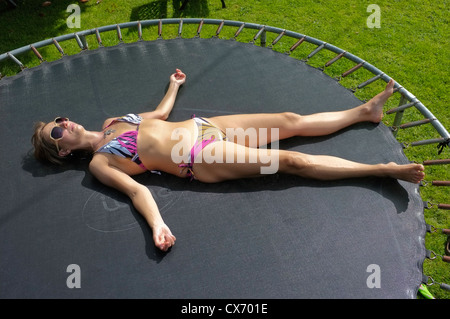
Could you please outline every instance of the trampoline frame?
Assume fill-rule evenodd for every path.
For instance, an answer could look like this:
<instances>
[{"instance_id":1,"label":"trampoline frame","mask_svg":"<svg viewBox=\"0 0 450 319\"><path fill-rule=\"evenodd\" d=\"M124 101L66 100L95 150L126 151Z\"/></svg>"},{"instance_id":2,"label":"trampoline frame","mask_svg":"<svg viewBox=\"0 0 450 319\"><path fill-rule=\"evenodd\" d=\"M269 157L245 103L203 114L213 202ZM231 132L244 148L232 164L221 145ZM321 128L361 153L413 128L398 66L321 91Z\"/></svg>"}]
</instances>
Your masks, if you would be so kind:
<instances>
[{"instance_id":1,"label":"trampoline frame","mask_svg":"<svg viewBox=\"0 0 450 319\"><path fill-rule=\"evenodd\" d=\"M116 31L119 43L123 42L122 29L138 28L138 41L143 41L143 27L158 26L158 39L163 39L163 25L178 25L177 37L182 38L184 24L194 24L198 25L195 37L200 37L202 29L205 24L218 26L213 37L219 37L224 27L233 27L237 29L231 39L236 40L245 28L257 31L250 42L254 44L259 40L262 47L272 48L284 37L290 37L296 41L285 54L289 55L304 42L312 44L317 47L301 60L307 62L323 49L333 52L337 55L326 63L320 70L324 70L342 58L347 59L356 65L343 73L335 79L339 81L361 68L371 72L374 76L350 90L354 92L379 80L388 81L392 78L387 74L363 59L331 44L310 36L280 28L258 24L227 20L192 18L174 18L170 19L160 19L137 21L116 24L85 30L48 39L18 48L0 55L0 62L10 59L22 69L28 68L16 57L32 50L41 63L45 61L37 49L54 45L60 53L62 58L65 54L59 42L75 40L81 51L88 50L86 36L95 35L99 46L103 46L101 34L105 32ZM387 115L396 113L391 130L396 137L398 130L427 124L431 124L440 137L407 143L403 143L404 147L424 145L438 143L440 147L450 146L450 133L427 107L409 91L396 82L395 88L401 95L399 106L387 111ZM403 112L410 108L415 108L424 116L423 120L402 124ZM425 161L423 165L449 164L450 160L437 160L435 161ZM429 276L424 275L423 283L429 285L436 284L435 280ZM267 46L267 32L275 34L275 39ZM450 204L438 204L439 209L450 209ZM440 284L443 289L450 290L450 285ZM432 255L436 253L427 250L427 256ZM427 225L428 232L432 232L430 226ZM430 203L424 203L424 209ZM3 76L0 72L0 81Z\"/></svg>"}]
</instances>

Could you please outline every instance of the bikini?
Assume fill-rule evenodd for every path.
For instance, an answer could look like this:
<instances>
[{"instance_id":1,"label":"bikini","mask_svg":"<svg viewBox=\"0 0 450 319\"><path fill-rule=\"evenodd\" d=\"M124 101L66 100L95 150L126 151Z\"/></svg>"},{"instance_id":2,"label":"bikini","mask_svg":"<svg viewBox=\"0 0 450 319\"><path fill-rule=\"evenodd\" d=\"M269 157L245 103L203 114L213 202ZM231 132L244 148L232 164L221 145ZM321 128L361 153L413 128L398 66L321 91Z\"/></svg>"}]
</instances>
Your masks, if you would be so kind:
<instances>
[{"instance_id":1,"label":"bikini","mask_svg":"<svg viewBox=\"0 0 450 319\"><path fill-rule=\"evenodd\" d=\"M136 114L131 114L131 113L114 120L103 129L105 130L112 125L118 122L125 122L137 125L136 130L128 131L123 133L98 149L95 153L107 153L119 156L125 158L129 158L143 169L148 170L141 161L137 152L137 136L142 117ZM188 171L186 176L195 179L195 175L193 169L193 165L198 154L210 143L226 140L226 135L220 129L213 125L205 119L194 115L193 119L197 125L198 137L190 151L189 156L189 162L178 165L180 168L187 169Z\"/></svg>"},{"instance_id":2,"label":"bikini","mask_svg":"<svg viewBox=\"0 0 450 319\"><path fill-rule=\"evenodd\" d=\"M128 114L124 116L114 120L103 129L105 130L112 125L118 122L124 122L137 125L136 130L128 131L123 133L98 149L95 153L107 153L119 156L125 158L129 158L143 169L148 170L141 161L137 152L137 137L140 124L142 120L142 117L136 114Z\"/></svg>"},{"instance_id":3,"label":"bikini","mask_svg":"<svg viewBox=\"0 0 450 319\"><path fill-rule=\"evenodd\" d=\"M192 117L195 122L197 126L198 137L190 151L189 156L189 162L178 165L181 168L186 168L188 171L186 176L191 178L191 180L196 179L193 169L193 165L198 154L209 144L214 142L225 141L227 140L226 135L224 132L209 122L205 119L200 117L196 117L193 115Z\"/></svg>"}]
</instances>

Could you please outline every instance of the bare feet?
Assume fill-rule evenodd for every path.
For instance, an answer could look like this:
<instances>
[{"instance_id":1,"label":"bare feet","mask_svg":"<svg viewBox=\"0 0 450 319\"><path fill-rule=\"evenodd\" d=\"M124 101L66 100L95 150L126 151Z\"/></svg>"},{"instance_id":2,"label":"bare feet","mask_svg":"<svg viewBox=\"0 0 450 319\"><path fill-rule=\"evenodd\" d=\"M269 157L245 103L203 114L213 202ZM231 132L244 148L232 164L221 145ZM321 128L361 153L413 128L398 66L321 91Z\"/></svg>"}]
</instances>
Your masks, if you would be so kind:
<instances>
[{"instance_id":1,"label":"bare feet","mask_svg":"<svg viewBox=\"0 0 450 319\"><path fill-rule=\"evenodd\" d=\"M395 82L392 78L386 86L385 90L378 94L370 100L365 104L363 105L367 116L367 120L371 122L378 123L382 120L383 116L383 107L386 102L393 93L394 89Z\"/></svg>"},{"instance_id":2,"label":"bare feet","mask_svg":"<svg viewBox=\"0 0 450 319\"><path fill-rule=\"evenodd\" d=\"M399 165L395 163L390 163L386 165L387 167L388 176L394 178L401 180L407 181L416 184L423 180L425 176L424 170L424 166L420 164L409 164Z\"/></svg>"}]
</instances>

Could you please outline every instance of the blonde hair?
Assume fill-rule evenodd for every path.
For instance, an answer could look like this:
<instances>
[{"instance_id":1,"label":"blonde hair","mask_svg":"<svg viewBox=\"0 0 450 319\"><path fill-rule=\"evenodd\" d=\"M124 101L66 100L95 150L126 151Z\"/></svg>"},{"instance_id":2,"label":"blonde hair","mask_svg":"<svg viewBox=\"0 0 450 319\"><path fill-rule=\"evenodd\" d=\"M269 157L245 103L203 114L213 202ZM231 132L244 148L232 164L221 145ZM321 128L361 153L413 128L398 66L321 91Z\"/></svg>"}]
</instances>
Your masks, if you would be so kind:
<instances>
[{"instance_id":1,"label":"blonde hair","mask_svg":"<svg viewBox=\"0 0 450 319\"><path fill-rule=\"evenodd\" d=\"M57 151L56 144L51 142L44 138L43 133L43 129L47 123L41 122L37 122L34 127L34 133L31 140L34 147L34 154L35 158L43 162L61 165L65 162L65 158L60 156Z\"/></svg>"},{"instance_id":2,"label":"blonde hair","mask_svg":"<svg viewBox=\"0 0 450 319\"><path fill-rule=\"evenodd\" d=\"M34 133L31 139L31 141L34 147L34 154L35 158L44 163L49 163L53 164L62 165L71 162L75 162L82 160L91 159L93 155L89 152L84 150L77 150L73 151L69 156L60 156L56 147L56 144L52 141L50 141L44 137L43 132L43 128L48 124L43 122L37 122L34 126Z\"/></svg>"}]
</instances>

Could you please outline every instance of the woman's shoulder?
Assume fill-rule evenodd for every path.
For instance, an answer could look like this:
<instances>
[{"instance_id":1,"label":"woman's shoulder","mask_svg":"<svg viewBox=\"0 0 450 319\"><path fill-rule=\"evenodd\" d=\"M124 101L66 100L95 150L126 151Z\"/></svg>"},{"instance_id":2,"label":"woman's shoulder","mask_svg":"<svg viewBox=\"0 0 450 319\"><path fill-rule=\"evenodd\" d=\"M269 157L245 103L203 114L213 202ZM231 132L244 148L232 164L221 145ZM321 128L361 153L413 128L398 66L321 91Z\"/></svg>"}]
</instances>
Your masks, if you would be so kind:
<instances>
[{"instance_id":1,"label":"woman's shoulder","mask_svg":"<svg viewBox=\"0 0 450 319\"><path fill-rule=\"evenodd\" d=\"M133 113L129 113L120 117L112 117L105 120L102 126L102 129L106 128L116 122L127 122L133 124L140 124L142 120L142 118L140 115Z\"/></svg>"}]
</instances>

